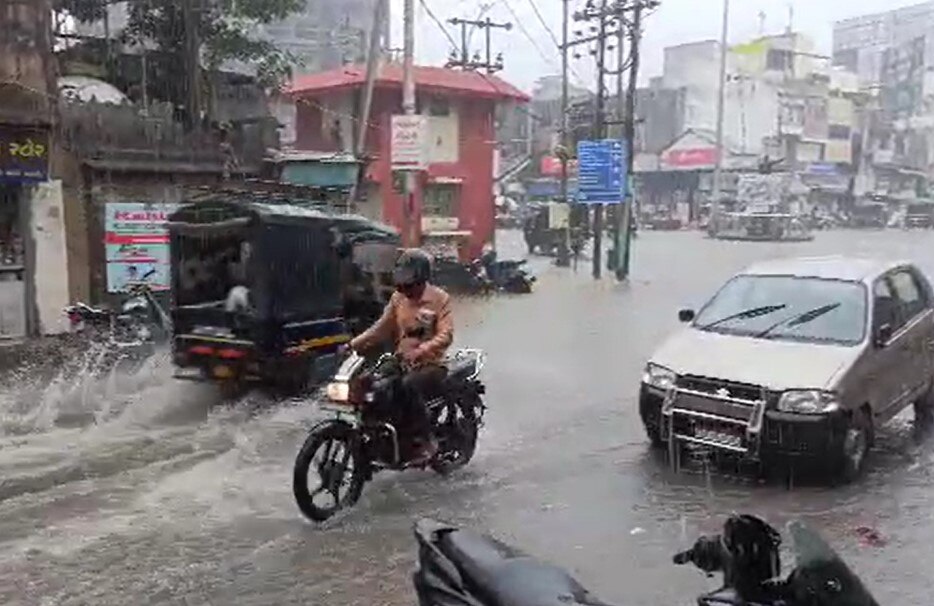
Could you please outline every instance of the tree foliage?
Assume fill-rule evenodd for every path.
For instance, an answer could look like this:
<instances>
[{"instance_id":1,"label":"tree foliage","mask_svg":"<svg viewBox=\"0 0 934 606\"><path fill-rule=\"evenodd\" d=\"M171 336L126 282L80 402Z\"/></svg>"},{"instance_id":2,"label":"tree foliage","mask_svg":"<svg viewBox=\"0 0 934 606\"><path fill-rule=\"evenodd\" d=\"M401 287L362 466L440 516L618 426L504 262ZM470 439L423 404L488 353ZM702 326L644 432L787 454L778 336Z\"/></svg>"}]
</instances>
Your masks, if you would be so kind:
<instances>
[{"instance_id":1,"label":"tree foliage","mask_svg":"<svg viewBox=\"0 0 934 606\"><path fill-rule=\"evenodd\" d=\"M150 82L158 96L179 102L185 97L178 94L184 85L182 76L186 69L186 29L189 25L186 19L185 3L190 2L193 25L197 28L201 65L210 70L216 70L228 60L237 60L253 66L260 84L275 86L289 76L294 59L291 55L255 35L255 26L286 19L292 14L304 8L306 0L129 0L128 5L128 21L119 41L131 47L144 46L162 57L163 65L159 70L166 80ZM116 0L54 0L56 10L66 11L80 22L95 22L103 18L108 4L112 4Z\"/></svg>"}]
</instances>

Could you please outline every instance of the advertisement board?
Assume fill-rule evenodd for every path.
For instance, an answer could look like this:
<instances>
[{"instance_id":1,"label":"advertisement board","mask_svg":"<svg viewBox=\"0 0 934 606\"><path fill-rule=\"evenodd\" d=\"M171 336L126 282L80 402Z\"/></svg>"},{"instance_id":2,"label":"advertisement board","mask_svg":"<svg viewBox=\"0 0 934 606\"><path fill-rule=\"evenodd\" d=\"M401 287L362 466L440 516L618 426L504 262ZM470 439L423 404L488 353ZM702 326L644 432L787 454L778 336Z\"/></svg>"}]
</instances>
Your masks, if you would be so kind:
<instances>
[{"instance_id":1,"label":"advertisement board","mask_svg":"<svg viewBox=\"0 0 934 606\"><path fill-rule=\"evenodd\" d=\"M169 239L166 224L169 216L178 206L174 204L151 204L131 202L127 203L109 203L105 205L105 248L108 292L114 293L125 292L132 282L145 282L155 290L167 290L170 286L169 259Z\"/></svg>"},{"instance_id":2,"label":"advertisement board","mask_svg":"<svg viewBox=\"0 0 934 606\"><path fill-rule=\"evenodd\" d=\"M426 154L426 125L425 116L393 115L391 126L391 164L393 170L423 170L427 167Z\"/></svg>"}]
</instances>

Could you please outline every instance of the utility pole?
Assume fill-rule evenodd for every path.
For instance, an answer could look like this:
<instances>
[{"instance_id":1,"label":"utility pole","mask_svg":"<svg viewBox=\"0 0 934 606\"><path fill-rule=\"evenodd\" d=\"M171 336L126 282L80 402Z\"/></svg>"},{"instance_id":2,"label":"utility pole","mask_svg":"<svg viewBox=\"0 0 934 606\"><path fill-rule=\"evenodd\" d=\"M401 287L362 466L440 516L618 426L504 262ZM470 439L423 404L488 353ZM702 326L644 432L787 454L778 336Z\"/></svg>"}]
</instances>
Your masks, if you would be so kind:
<instances>
[{"instance_id":1,"label":"utility pole","mask_svg":"<svg viewBox=\"0 0 934 606\"><path fill-rule=\"evenodd\" d=\"M492 42L491 35L493 29L502 29L509 32L512 28L512 23L495 23L488 17L482 20L476 20L453 18L447 22L461 27L461 37L462 45L459 59L454 49L445 67L456 67L468 70L485 70L489 75L504 69L503 57L501 53L494 59L492 55ZM471 60L468 45L468 26L477 27L485 30L485 61L481 61L478 53Z\"/></svg>"},{"instance_id":2,"label":"utility pole","mask_svg":"<svg viewBox=\"0 0 934 606\"><path fill-rule=\"evenodd\" d=\"M563 204L569 208L568 189L569 138L568 134L569 122L568 116L569 94L569 66L568 57L569 49L568 45L569 29L569 0L562 0L563 15L562 20L562 80L561 103L561 147L562 151L560 155L561 167L561 186L560 191ZM570 223L565 227L558 253L557 264L563 267L570 266Z\"/></svg>"},{"instance_id":3,"label":"utility pole","mask_svg":"<svg viewBox=\"0 0 934 606\"><path fill-rule=\"evenodd\" d=\"M622 223L621 228L622 234L621 251L616 273L618 280L622 281L628 278L630 269L632 232L633 219L636 215L636 201L634 187L634 176L636 101L638 77L640 64L641 30L642 12L644 7L643 0L637 0L633 12L632 28L630 35L630 55L629 76L624 123L624 139L627 143L627 188L626 195L620 215Z\"/></svg>"},{"instance_id":4,"label":"utility pole","mask_svg":"<svg viewBox=\"0 0 934 606\"><path fill-rule=\"evenodd\" d=\"M710 218L711 228L716 232L720 215L722 166L723 162L723 140L725 101L726 73L728 48L728 33L730 0L723 0L723 16L722 21L718 91L718 97L716 131L716 154L712 193Z\"/></svg>"},{"instance_id":5,"label":"utility pole","mask_svg":"<svg viewBox=\"0 0 934 606\"><path fill-rule=\"evenodd\" d=\"M379 72L382 51L381 44L381 36L383 32L387 5L388 0L376 0L373 25L371 30L367 52L367 61L366 82L364 93L361 98L359 112L357 118L357 135L353 150L355 158L358 163L358 173L350 198L350 202L353 206L363 197L361 185L363 181L366 165L363 158L366 151L365 147L368 130L375 84Z\"/></svg>"},{"instance_id":6,"label":"utility pole","mask_svg":"<svg viewBox=\"0 0 934 606\"><path fill-rule=\"evenodd\" d=\"M404 52L403 75L403 110L405 115L413 117L416 113L416 92L414 68L415 40L415 0L404 0ZM413 227L413 220L416 185L417 187L415 171L406 171L404 203L403 208L403 242L405 246L410 247L417 245L416 231Z\"/></svg>"},{"instance_id":7,"label":"utility pole","mask_svg":"<svg viewBox=\"0 0 934 606\"><path fill-rule=\"evenodd\" d=\"M625 28L621 25L617 33L617 76L615 121L620 127L620 137L627 152L627 158L632 152L632 146L627 143L628 131L625 126L628 121L626 100L624 96L625 56L625 41L626 37ZM628 239L627 223L628 207L624 199L615 214L616 223L613 227L614 243L614 262L613 266L618 280L625 280L625 272L623 268L628 242L624 243L624 239Z\"/></svg>"},{"instance_id":8,"label":"utility pole","mask_svg":"<svg viewBox=\"0 0 934 606\"><path fill-rule=\"evenodd\" d=\"M597 93L593 136L595 140L603 139L605 135L605 72L607 21L606 11L607 7L607 0L601 0L599 19L599 39L597 45ZM593 222L594 240L593 265L593 277L599 280L602 276L603 250L602 246L604 206L598 203L594 208L594 218Z\"/></svg>"}]
</instances>

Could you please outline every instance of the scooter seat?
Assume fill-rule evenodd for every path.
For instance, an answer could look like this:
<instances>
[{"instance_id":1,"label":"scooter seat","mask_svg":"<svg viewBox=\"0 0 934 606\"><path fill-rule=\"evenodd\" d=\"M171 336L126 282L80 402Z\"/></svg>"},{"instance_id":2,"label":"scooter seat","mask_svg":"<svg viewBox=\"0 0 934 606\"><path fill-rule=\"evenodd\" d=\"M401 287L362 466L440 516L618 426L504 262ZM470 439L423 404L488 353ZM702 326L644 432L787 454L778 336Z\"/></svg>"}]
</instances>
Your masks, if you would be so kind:
<instances>
[{"instance_id":1,"label":"scooter seat","mask_svg":"<svg viewBox=\"0 0 934 606\"><path fill-rule=\"evenodd\" d=\"M563 569L539 561L494 539L466 530L456 530L442 536L439 542L439 548L457 567L467 584L472 587L478 598L487 606L609 606L594 597Z\"/></svg>"}]
</instances>

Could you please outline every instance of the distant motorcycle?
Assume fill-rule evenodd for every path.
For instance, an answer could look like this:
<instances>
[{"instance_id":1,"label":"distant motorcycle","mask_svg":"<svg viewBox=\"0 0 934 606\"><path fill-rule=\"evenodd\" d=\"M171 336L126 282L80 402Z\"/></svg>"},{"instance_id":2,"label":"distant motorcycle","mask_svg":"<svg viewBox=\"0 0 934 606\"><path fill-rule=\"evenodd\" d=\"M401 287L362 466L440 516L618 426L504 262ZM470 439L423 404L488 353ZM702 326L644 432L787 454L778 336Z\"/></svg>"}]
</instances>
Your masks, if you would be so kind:
<instances>
[{"instance_id":1,"label":"distant motorcycle","mask_svg":"<svg viewBox=\"0 0 934 606\"><path fill-rule=\"evenodd\" d=\"M484 254L480 260L488 278L496 289L506 292L518 294L527 294L532 292L532 286L537 279L526 270L527 260L498 260L495 252L491 251Z\"/></svg>"},{"instance_id":2,"label":"distant motorcycle","mask_svg":"<svg viewBox=\"0 0 934 606\"><path fill-rule=\"evenodd\" d=\"M438 286L452 293L465 294L490 294L496 287L488 276L480 260L465 263L455 258L445 257L436 257L433 261L432 282Z\"/></svg>"},{"instance_id":3,"label":"distant motorcycle","mask_svg":"<svg viewBox=\"0 0 934 606\"><path fill-rule=\"evenodd\" d=\"M691 549L674 556L674 564L691 563L710 575L719 572L724 575L724 587L696 599L699 606L879 606L857 576L816 532L796 521L788 526L794 542L795 567L787 579L782 579L778 548L782 539L776 530L760 519L746 515L728 518L723 534L699 539ZM493 538L429 520L416 523L415 534L419 547L419 568L412 579L421 606L612 606L597 598L561 568L547 564Z\"/></svg>"},{"instance_id":4,"label":"distant motorcycle","mask_svg":"<svg viewBox=\"0 0 934 606\"><path fill-rule=\"evenodd\" d=\"M322 410L333 413L334 417L318 424L312 429L297 456L293 471L293 494L302 513L313 521L324 521L342 509L353 506L360 497L365 484L380 470L402 470L411 466L415 456L411 430L406 426L399 402L405 395L402 385L404 370L400 359L395 354L384 354L373 363L354 352L342 365L325 391L326 399L321 405ZM484 358L480 350L461 350L446 359L447 375L438 393L430 394L427 406L433 434L438 441L438 452L426 465L442 476L467 465L474 455L486 408L482 399L485 389L479 378Z\"/></svg>"}]
</instances>

